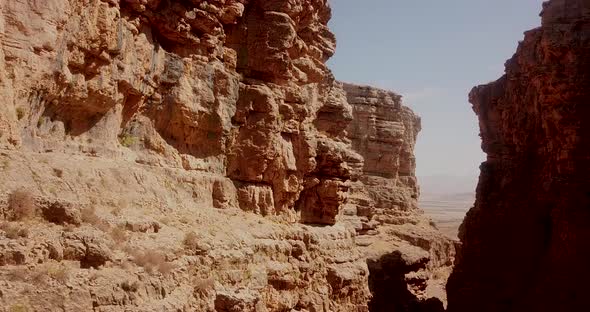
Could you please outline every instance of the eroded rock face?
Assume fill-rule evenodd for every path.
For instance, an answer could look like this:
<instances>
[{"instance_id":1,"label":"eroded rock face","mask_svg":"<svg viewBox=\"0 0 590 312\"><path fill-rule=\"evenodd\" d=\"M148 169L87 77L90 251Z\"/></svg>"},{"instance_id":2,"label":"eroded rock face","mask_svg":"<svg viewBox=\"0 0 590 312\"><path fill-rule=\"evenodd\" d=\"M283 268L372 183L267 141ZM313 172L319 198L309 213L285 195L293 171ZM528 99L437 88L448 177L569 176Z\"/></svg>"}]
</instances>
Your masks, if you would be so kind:
<instances>
[{"instance_id":1,"label":"eroded rock face","mask_svg":"<svg viewBox=\"0 0 590 312\"><path fill-rule=\"evenodd\" d=\"M13 310L49 311L303 311L315 312L386 311L406 306L423 306L429 288L452 262L453 246L418 212L413 150L420 121L392 92L337 83L324 63L335 50L335 38L326 26L331 14L326 0L196 0L176 1L154 0L10 0L0 2L0 97L0 215L8 222L0 222L0 306ZM27 200L13 206L7 198L17 190ZM44 286L33 293L32 285Z\"/></svg>"},{"instance_id":2,"label":"eroded rock face","mask_svg":"<svg viewBox=\"0 0 590 312\"><path fill-rule=\"evenodd\" d=\"M353 115L340 83L335 81L325 63L335 50L335 38L326 26L331 14L326 0L263 1L259 0L166 1L156 0L12 0L0 2L0 140L2 176L0 180L2 216L12 215L6 197L15 190L26 189L38 206L29 217L2 224L0 243L4 248L0 257L2 283L1 306L14 310L133 311L366 311L369 298L367 261L354 243L355 232L341 225L323 228L304 225L334 225L349 188L347 182L356 172L348 163L362 163L362 157L352 150L344 132ZM51 287L23 296L39 276ZM71 297L63 298L64 289L74 289Z\"/></svg>"},{"instance_id":3,"label":"eroded rock face","mask_svg":"<svg viewBox=\"0 0 590 312\"><path fill-rule=\"evenodd\" d=\"M448 285L449 311L578 311L590 309L590 303L586 297L587 281L590 275L587 265L590 261L590 253L587 247L590 239L590 123L590 109L587 104L590 98L590 2L585 0L555 0L544 3L541 27L527 32L514 57L506 63L506 75L496 82L474 88L469 97L479 118L483 150L489 155L482 165L475 206L468 214L459 233L464 246L459 254L457 265Z\"/></svg>"},{"instance_id":4,"label":"eroded rock face","mask_svg":"<svg viewBox=\"0 0 590 312\"><path fill-rule=\"evenodd\" d=\"M343 209L342 219L352 225L358 234L357 243L367 256L370 273L370 287L374 296L369 304L371 311L442 311L445 300L444 286L454 259L455 250L454 243L438 231L418 207L417 200L419 193L415 172L414 146L421 127L420 120L410 109L402 104L401 96L392 92L371 87L343 84L352 108L352 120L347 131L353 150L363 157L364 162L351 162L350 166L361 173L352 177L349 196Z\"/></svg>"},{"instance_id":5,"label":"eroded rock face","mask_svg":"<svg viewBox=\"0 0 590 312\"><path fill-rule=\"evenodd\" d=\"M357 206L357 215L364 216L385 223L405 223L404 216L415 216L418 209L417 201L419 190L415 173L416 161L413 153L418 133L421 129L421 120L409 108L402 105L401 96L392 92L370 87L345 84L344 88L348 97L348 101L353 107L353 119L348 128L348 136L352 142L353 149L363 156L364 163L359 181L353 189L352 194L358 194L356 199L353 195L349 201Z\"/></svg>"},{"instance_id":6,"label":"eroded rock face","mask_svg":"<svg viewBox=\"0 0 590 312\"><path fill-rule=\"evenodd\" d=\"M349 145L336 143L342 136L343 126L321 134L316 126L327 123L344 124L350 119L350 108L324 63L334 53L335 39L326 26L331 13L325 1L102 1L8 1L2 4L2 70L0 74L2 95L6 100L2 107L0 139L4 147L39 152L59 152L125 159L147 165L208 172L227 177L235 183L235 190L226 191L241 194L236 201L229 198L221 206L237 204L246 210L255 211L297 219L295 208L303 212L302 222L333 224L346 189L343 183L351 174L344 161ZM297 202L302 191L314 192L319 198L310 202ZM335 168L320 169L318 164Z\"/></svg>"}]
</instances>

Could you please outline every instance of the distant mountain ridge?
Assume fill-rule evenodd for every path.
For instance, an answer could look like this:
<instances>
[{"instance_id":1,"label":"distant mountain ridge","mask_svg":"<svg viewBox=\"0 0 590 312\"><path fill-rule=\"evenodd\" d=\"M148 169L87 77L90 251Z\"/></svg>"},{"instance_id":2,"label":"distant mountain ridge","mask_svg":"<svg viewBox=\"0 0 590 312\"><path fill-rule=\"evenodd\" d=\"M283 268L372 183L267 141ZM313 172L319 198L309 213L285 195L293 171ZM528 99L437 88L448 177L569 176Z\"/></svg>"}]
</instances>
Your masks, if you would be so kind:
<instances>
[{"instance_id":1,"label":"distant mountain ridge","mask_svg":"<svg viewBox=\"0 0 590 312\"><path fill-rule=\"evenodd\" d=\"M423 176L419 176L418 180L420 187L422 196L444 195L457 194L474 194L478 179L477 175L468 176L439 175Z\"/></svg>"}]
</instances>

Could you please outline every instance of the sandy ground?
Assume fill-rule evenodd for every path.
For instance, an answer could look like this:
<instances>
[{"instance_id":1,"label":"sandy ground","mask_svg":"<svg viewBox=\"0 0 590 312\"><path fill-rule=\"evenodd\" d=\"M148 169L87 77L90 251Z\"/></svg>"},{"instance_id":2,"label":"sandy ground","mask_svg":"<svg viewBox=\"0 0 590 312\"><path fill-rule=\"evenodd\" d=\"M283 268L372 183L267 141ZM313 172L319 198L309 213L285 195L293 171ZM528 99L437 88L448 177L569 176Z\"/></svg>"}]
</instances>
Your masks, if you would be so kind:
<instances>
[{"instance_id":1,"label":"sandy ground","mask_svg":"<svg viewBox=\"0 0 590 312\"><path fill-rule=\"evenodd\" d=\"M425 212L436 224L441 231L453 239L458 239L458 229L465 215L474 203L474 194L470 193L463 193L465 194L441 195L433 195L423 194L419 202L420 206Z\"/></svg>"}]
</instances>

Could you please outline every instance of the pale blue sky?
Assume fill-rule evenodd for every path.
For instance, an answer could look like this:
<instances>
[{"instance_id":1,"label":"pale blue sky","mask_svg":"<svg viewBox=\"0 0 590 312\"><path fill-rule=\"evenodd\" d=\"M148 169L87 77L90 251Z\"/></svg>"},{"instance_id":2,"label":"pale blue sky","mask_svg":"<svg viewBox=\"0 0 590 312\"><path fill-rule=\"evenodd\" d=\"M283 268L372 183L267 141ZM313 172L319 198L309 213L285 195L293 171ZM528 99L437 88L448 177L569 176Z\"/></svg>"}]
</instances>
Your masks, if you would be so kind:
<instances>
[{"instance_id":1,"label":"pale blue sky","mask_svg":"<svg viewBox=\"0 0 590 312\"><path fill-rule=\"evenodd\" d=\"M478 174L480 162L485 158L480 148L479 131L476 118L467 99L468 93L473 86L495 80L502 75L504 62L513 55L524 31L540 25L541 0L331 0L333 16L330 26L339 41L336 54L328 63L338 80L373 85L398 92L404 96L404 102L422 117L423 129L419 137L416 151L418 176L441 175L469 176Z\"/></svg>"}]
</instances>

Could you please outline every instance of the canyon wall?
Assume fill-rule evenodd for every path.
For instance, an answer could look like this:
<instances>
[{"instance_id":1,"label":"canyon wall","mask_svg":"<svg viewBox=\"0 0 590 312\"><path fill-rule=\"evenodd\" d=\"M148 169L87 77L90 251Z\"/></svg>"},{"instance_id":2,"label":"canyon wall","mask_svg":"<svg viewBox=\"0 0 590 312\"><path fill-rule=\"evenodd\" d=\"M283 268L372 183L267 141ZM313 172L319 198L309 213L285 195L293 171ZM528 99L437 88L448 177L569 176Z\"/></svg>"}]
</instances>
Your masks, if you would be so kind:
<instances>
[{"instance_id":1,"label":"canyon wall","mask_svg":"<svg viewBox=\"0 0 590 312\"><path fill-rule=\"evenodd\" d=\"M0 310L5 311L363 311L427 305L442 309L440 301L427 297L438 296L455 252L452 242L442 236L417 209L418 189L414 172L413 147L420 127L419 118L401 104L401 96L387 91L338 83L324 64L335 50L335 38L326 26L331 14L326 0L185 0L10 0L0 2L0 169Z\"/></svg>"},{"instance_id":2,"label":"canyon wall","mask_svg":"<svg viewBox=\"0 0 590 312\"><path fill-rule=\"evenodd\" d=\"M590 108L590 0L552 0L544 4L541 27L527 32L516 53L506 64L506 74L498 81L474 88L470 95L474 110L479 117L483 149L487 154L487 160L482 164L476 203L467 216L460 231L462 248L458 255L456 266L448 285L449 311L584 311L590 309L590 303L586 297L588 288L590 255L588 244L590 238Z\"/></svg>"},{"instance_id":3,"label":"canyon wall","mask_svg":"<svg viewBox=\"0 0 590 312\"><path fill-rule=\"evenodd\" d=\"M344 132L352 117L344 92L324 64L335 50L335 37L326 27L331 12L325 0L297 1L37 0L11 1L0 2L0 136L2 176L0 182L2 217L0 245L0 306L9 311L367 311L369 297L367 260L355 244L354 231L334 223L347 191L346 181L362 168L362 157L353 152Z\"/></svg>"},{"instance_id":4,"label":"canyon wall","mask_svg":"<svg viewBox=\"0 0 590 312\"><path fill-rule=\"evenodd\" d=\"M352 149L364 158L361 174L350 182L349 195L343 207L342 221L349 223L357 231L356 243L367 256L370 274L369 283L373 296L369 306L372 311L442 311L445 300L444 287L454 259L455 247L453 242L438 231L418 207L419 188L415 174L416 161L414 155L414 148L418 134L421 129L421 119L402 103L402 97L396 93L367 86L360 86L344 83L344 89L352 109L353 118L346 132L352 144Z\"/></svg>"},{"instance_id":5,"label":"canyon wall","mask_svg":"<svg viewBox=\"0 0 590 312\"><path fill-rule=\"evenodd\" d=\"M332 225L346 189L342 183L354 173L345 160L363 161L358 155L350 154L343 132L351 116L342 89L334 80L324 63L335 51L335 38L326 25L331 13L324 1L183 1L36 1L24 2L10 1L3 3L2 40L3 44L2 89L7 105L3 105L1 141L4 147L37 152L53 152L125 159L139 164L215 174L227 178L215 186L218 194L237 194L238 202L214 201L217 206L239 205L243 209L266 215L279 215L296 219L294 210L301 211L302 222ZM309 194L304 201L297 201L301 192Z\"/></svg>"}]
</instances>

